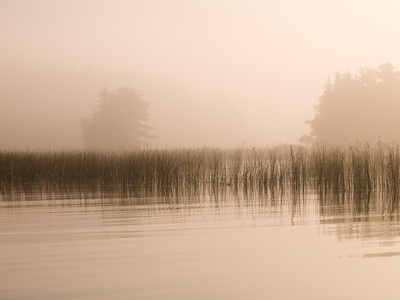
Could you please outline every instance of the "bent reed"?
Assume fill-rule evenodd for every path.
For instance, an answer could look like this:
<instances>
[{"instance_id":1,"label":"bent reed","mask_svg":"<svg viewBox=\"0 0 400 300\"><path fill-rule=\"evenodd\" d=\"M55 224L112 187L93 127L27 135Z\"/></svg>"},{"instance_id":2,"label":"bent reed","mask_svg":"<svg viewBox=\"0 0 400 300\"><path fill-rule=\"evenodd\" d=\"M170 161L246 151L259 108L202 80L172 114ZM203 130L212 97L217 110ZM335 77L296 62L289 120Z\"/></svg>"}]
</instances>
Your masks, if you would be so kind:
<instances>
[{"instance_id":1,"label":"bent reed","mask_svg":"<svg viewBox=\"0 0 400 300\"><path fill-rule=\"evenodd\" d=\"M166 193L184 191L200 192L204 189L216 189L227 187L238 190L254 190L265 193L269 191L284 190L301 191L307 189L315 189L322 193L332 192L337 193L355 192L360 193L376 193L385 191L398 195L400 175L400 158L399 145L378 143L374 146L367 144L357 144L353 146L341 146L317 145L312 147L293 145L284 145L261 149L251 148L227 149L210 148L180 149L140 149L128 151L72 150L42 152L38 151L0 151L0 187L1 191L26 187L40 186L49 188L90 187L94 189L116 189L120 191L147 190Z\"/></svg>"}]
</instances>

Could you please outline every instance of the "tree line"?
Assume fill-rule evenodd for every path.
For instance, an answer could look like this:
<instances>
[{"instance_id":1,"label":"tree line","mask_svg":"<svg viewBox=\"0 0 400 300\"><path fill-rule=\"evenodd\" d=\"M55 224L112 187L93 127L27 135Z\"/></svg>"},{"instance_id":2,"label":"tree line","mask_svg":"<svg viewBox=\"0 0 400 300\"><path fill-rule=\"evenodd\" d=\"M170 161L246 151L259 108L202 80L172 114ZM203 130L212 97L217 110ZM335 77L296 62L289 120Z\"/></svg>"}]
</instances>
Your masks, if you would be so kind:
<instances>
[{"instance_id":1,"label":"tree line","mask_svg":"<svg viewBox=\"0 0 400 300\"><path fill-rule=\"evenodd\" d=\"M315 115L313 119L305 122L310 126L311 132L300 138L301 142L317 144L318 143L338 144L358 142L362 143L379 141L386 142L399 141L400 117L400 74L391 63L386 63L374 68L361 68L354 74L349 72L336 74L333 81L329 79L324 87L323 92L315 109ZM105 89L101 92L95 109L91 117L82 121L82 136L85 148L107 148L112 149L137 147L144 144L147 139L155 137L151 132L153 128L146 124L149 118L149 104L141 99L140 94L134 89L130 87L123 87L113 91Z\"/></svg>"},{"instance_id":2,"label":"tree line","mask_svg":"<svg viewBox=\"0 0 400 300\"><path fill-rule=\"evenodd\" d=\"M400 117L400 74L391 63L387 63L374 68L361 68L354 74L349 72L342 74L337 72L333 81L328 80L315 111L315 115L313 119L306 122L310 126L311 134L301 137L302 142L339 144L350 142L375 142L379 141L386 142L399 141Z\"/></svg>"}]
</instances>

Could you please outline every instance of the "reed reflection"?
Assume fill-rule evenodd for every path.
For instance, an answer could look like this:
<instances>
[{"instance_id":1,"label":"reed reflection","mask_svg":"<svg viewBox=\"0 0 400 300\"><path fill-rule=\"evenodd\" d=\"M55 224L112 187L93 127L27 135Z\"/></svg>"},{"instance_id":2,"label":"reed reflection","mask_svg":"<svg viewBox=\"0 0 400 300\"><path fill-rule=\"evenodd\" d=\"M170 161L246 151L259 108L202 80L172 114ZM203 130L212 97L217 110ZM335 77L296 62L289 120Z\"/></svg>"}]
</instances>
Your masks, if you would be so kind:
<instances>
[{"instance_id":1,"label":"reed reflection","mask_svg":"<svg viewBox=\"0 0 400 300\"><path fill-rule=\"evenodd\" d=\"M224 186L209 189L202 187L202 190L186 189L164 191L155 189L141 190L132 189L124 190L114 188L99 190L92 187L73 187L58 189L24 188L14 190L12 194L2 190L0 206L6 209L3 213L27 209L47 208L54 212L62 212L66 210L80 212L101 212L99 216L105 226L115 226L117 221L122 225L173 224L190 228L207 228L251 226L316 226L321 228L321 234L336 234L339 241L379 239L383 242L390 243L390 238L400 237L399 199L397 193L378 193L358 192L340 193L331 191L326 193L310 189L280 189L278 184L274 189L263 190L255 189L240 189Z\"/></svg>"}]
</instances>

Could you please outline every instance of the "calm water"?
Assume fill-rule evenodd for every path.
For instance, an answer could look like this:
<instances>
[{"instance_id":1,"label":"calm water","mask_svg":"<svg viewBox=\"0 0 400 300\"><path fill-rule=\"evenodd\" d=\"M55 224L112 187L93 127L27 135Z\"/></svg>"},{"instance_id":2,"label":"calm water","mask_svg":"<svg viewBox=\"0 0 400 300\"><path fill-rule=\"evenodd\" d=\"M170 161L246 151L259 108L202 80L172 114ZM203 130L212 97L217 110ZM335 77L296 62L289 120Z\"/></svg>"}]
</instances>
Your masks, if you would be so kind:
<instances>
[{"instance_id":1,"label":"calm water","mask_svg":"<svg viewBox=\"0 0 400 300\"><path fill-rule=\"evenodd\" d=\"M135 197L124 198L74 194L64 195L46 193L14 196L0 195L0 299L399 299L400 295L400 220L397 202L381 196L369 200L367 196L349 197L319 196L312 192L294 196L289 193L276 195L244 195L225 192L209 196Z\"/></svg>"}]
</instances>

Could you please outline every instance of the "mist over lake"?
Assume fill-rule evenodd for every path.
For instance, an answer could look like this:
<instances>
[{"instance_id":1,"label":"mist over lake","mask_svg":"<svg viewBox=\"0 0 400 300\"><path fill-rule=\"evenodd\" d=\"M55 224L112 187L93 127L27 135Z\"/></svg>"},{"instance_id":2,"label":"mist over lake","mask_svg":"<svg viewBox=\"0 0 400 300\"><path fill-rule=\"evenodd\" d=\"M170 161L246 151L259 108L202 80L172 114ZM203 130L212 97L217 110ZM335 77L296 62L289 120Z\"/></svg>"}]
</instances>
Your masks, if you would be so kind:
<instances>
[{"instance_id":1,"label":"mist over lake","mask_svg":"<svg viewBox=\"0 0 400 300\"><path fill-rule=\"evenodd\" d=\"M399 5L392 1L241 1L231 0L211 1L153 0L113 1L5 0L0 3L0 279L0 299L365 299L399 299L400 293L397 282L399 265L400 111Z\"/></svg>"}]
</instances>

